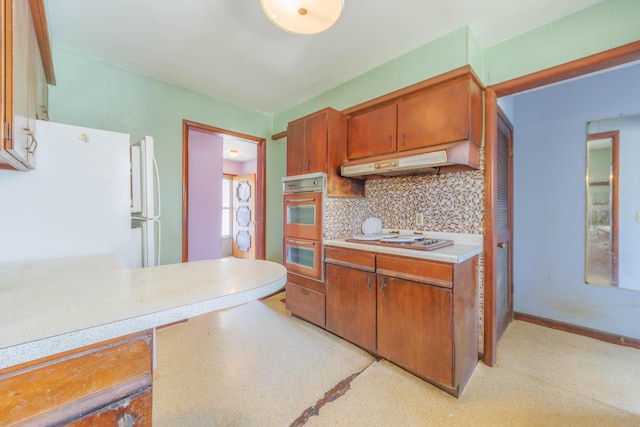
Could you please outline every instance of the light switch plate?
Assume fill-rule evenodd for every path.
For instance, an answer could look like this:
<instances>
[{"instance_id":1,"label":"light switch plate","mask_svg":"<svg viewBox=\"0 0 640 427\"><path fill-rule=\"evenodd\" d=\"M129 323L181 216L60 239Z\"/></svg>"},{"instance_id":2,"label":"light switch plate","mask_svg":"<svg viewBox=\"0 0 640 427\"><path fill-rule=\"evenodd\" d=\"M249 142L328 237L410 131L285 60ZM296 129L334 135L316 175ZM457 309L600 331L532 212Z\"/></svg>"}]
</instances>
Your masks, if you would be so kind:
<instances>
[{"instance_id":1,"label":"light switch plate","mask_svg":"<svg viewBox=\"0 0 640 427\"><path fill-rule=\"evenodd\" d=\"M416 226L423 226L424 224L424 218L423 213L416 213Z\"/></svg>"}]
</instances>

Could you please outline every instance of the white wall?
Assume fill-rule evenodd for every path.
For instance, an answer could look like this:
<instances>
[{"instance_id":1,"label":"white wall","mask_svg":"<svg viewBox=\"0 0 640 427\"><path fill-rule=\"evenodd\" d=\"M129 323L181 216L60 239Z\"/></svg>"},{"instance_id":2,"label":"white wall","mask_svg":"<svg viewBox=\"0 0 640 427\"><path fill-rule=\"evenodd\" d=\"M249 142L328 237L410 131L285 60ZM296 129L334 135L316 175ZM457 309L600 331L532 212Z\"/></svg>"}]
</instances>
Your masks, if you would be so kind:
<instances>
[{"instance_id":1,"label":"white wall","mask_svg":"<svg viewBox=\"0 0 640 427\"><path fill-rule=\"evenodd\" d=\"M589 121L640 113L640 65L634 65L609 72L513 96L513 119L515 128L514 153L514 303L516 311L640 339L640 292L584 284L585 256L585 206L586 128ZM640 158L636 157L633 161L639 169ZM634 201L637 205L640 194L635 193Z\"/></svg>"},{"instance_id":2,"label":"white wall","mask_svg":"<svg viewBox=\"0 0 640 427\"><path fill-rule=\"evenodd\" d=\"M116 254L122 263L129 266L131 259L129 147L129 135L125 134L48 122L38 121L36 131L39 144L36 153L36 169L28 172L0 170L0 263L44 259L101 254Z\"/></svg>"}]
</instances>

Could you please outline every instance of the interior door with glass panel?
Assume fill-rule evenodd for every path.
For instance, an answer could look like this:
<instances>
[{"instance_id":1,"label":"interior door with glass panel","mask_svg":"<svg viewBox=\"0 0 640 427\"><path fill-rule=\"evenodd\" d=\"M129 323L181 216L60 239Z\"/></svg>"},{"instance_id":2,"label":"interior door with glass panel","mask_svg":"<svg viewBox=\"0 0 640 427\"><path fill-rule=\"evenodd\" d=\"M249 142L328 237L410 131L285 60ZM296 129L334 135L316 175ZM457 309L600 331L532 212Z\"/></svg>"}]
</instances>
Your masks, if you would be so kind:
<instances>
[{"instance_id":1,"label":"interior door with glass panel","mask_svg":"<svg viewBox=\"0 0 640 427\"><path fill-rule=\"evenodd\" d=\"M255 259L255 198L256 174L250 174L248 175L233 176L233 199L232 253L234 257Z\"/></svg>"}]
</instances>

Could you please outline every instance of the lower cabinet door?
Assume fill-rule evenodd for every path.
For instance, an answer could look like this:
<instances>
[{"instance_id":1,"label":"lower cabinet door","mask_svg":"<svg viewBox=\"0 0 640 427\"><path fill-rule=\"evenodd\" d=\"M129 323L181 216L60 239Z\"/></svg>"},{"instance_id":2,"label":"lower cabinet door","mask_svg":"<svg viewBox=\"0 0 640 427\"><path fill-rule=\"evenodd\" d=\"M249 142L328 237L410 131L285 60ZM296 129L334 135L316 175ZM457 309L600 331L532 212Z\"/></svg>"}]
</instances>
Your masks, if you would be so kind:
<instances>
[{"instance_id":1,"label":"lower cabinet door","mask_svg":"<svg viewBox=\"0 0 640 427\"><path fill-rule=\"evenodd\" d=\"M99 427L104 426L115 427L151 427L152 401L152 393L150 387L135 394L114 403L74 421L68 424L68 426L77 427Z\"/></svg>"},{"instance_id":2,"label":"lower cabinet door","mask_svg":"<svg viewBox=\"0 0 640 427\"><path fill-rule=\"evenodd\" d=\"M377 275L377 308L378 312L377 325L377 354L423 377L449 388L453 388L453 328L452 295L450 290L386 276Z\"/></svg>"},{"instance_id":3,"label":"lower cabinet door","mask_svg":"<svg viewBox=\"0 0 640 427\"><path fill-rule=\"evenodd\" d=\"M370 351L376 351L376 274L364 271L331 264L326 264L326 329Z\"/></svg>"},{"instance_id":4,"label":"lower cabinet door","mask_svg":"<svg viewBox=\"0 0 640 427\"><path fill-rule=\"evenodd\" d=\"M286 286L286 308L294 314L319 326L325 328L325 294L287 281Z\"/></svg>"}]
</instances>

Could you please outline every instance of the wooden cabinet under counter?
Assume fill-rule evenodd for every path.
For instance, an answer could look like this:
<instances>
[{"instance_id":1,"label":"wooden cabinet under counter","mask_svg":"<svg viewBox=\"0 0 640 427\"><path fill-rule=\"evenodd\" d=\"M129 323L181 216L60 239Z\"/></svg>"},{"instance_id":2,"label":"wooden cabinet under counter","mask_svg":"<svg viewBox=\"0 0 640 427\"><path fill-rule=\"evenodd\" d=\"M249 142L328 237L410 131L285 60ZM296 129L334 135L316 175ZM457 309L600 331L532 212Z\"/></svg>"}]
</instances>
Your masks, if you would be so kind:
<instances>
[{"instance_id":1,"label":"wooden cabinet under counter","mask_svg":"<svg viewBox=\"0 0 640 427\"><path fill-rule=\"evenodd\" d=\"M478 308L476 278L477 255L459 263L451 263L327 246L325 250L326 275L326 326L328 330L375 354L387 359L456 396L460 394L474 370L478 360Z\"/></svg>"},{"instance_id":2,"label":"wooden cabinet under counter","mask_svg":"<svg viewBox=\"0 0 640 427\"><path fill-rule=\"evenodd\" d=\"M151 330L141 333L127 336L0 370L0 425L19 425L26 423L41 425L113 426L123 420L127 426L151 426L152 349L153 345Z\"/></svg>"}]
</instances>

